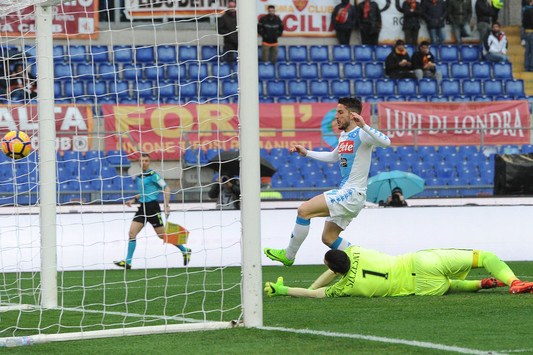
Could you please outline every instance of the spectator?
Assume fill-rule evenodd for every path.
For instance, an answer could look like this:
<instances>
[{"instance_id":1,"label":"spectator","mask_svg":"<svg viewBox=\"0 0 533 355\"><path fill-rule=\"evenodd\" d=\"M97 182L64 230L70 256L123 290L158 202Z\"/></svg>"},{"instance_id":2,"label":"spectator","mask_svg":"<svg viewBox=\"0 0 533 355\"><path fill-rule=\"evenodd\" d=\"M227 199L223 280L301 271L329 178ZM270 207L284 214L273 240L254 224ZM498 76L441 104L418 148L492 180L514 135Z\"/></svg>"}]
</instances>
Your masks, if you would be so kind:
<instances>
[{"instance_id":1,"label":"spectator","mask_svg":"<svg viewBox=\"0 0 533 355\"><path fill-rule=\"evenodd\" d=\"M486 60L494 62L509 62L510 60L506 54L507 50L507 39L504 33L500 30L500 26L498 22L494 22L490 31L485 35L483 44L483 53Z\"/></svg>"},{"instance_id":2,"label":"spectator","mask_svg":"<svg viewBox=\"0 0 533 355\"><path fill-rule=\"evenodd\" d=\"M356 8L350 4L350 0L341 0L341 3L335 6L332 15L332 20L331 20L336 32L336 34L339 44L349 45L350 41L350 37L354 27L355 27L357 18L356 12Z\"/></svg>"},{"instance_id":3,"label":"spectator","mask_svg":"<svg viewBox=\"0 0 533 355\"><path fill-rule=\"evenodd\" d=\"M264 62L270 61L276 64L278 55L278 39L282 34L284 30L284 26L279 16L275 15L275 7L272 5L268 5L268 14L264 16L259 20L258 27L258 33L262 36L261 55L261 60Z\"/></svg>"},{"instance_id":4,"label":"spectator","mask_svg":"<svg viewBox=\"0 0 533 355\"><path fill-rule=\"evenodd\" d=\"M436 70L435 57L430 51L430 44L426 41L422 41L419 46L417 51L413 53L411 60L412 64L412 68L418 80L423 78L427 78L436 79L439 84L442 78L442 73Z\"/></svg>"},{"instance_id":5,"label":"spectator","mask_svg":"<svg viewBox=\"0 0 533 355\"><path fill-rule=\"evenodd\" d=\"M521 40L521 45L525 47L526 45L526 36L525 27L523 23L524 19L524 13L527 7L531 6L529 0L522 0L522 23L520 36Z\"/></svg>"},{"instance_id":6,"label":"spectator","mask_svg":"<svg viewBox=\"0 0 533 355\"><path fill-rule=\"evenodd\" d=\"M422 16L422 8L420 3L415 0L405 0L402 6L402 12L404 16L403 23L403 30L405 34L405 43L415 46L418 44L418 37L420 26L420 20Z\"/></svg>"},{"instance_id":7,"label":"spectator","mask_svg":"<svg viewBox=\"0 0 533 355\"><path fill-rule=\"evenodd\" d=\"M477 20L477 27L479 34L479 38L480 44L483 44L483 39L485 35L489 30L495 10L492 4L492 0L477 0L475 5L475 9Z\"/></svg>"},{"instance_id":8,"label":"spectator","mask_svg":"<svg viewBox=\"0 0 533 355\"><path fill-rule=\"evenodd\" d=\"M228 1L228 8L226 12L219 18L218 23L218 33L224 37L225 55L225 60L230 63L235 61L235 54L238 49L238 37L237 26L236 1Z\"/></svg>"},{"instance_id":9,"label":"spectator","mask_svg":"<svg viewBox=\"0 0 533 355\"><path fill-rule=\"evenodd\" d=\"M533 0L529 0L529 2L527 6L523 8L522 19L522 27L524 30L525 45L525 49L524 66L526 71L533 72Z\"/></svg>"},{"instance_id":10,"label":"spectator","mask_svg":"<svg viewBox=\"0 0 533 355\"><path fill-rule=\"evenodd\" d=\"M0 60L0 97L3 98L7 98L7 96L9 85L9 78L10 74L9 69L9 61L7 60Z\"/></svg>"},{"instance_id":11,"label":"spectator","mask_svg":"<svg viewBox=\"0 0 533 355\"><path fill-rule=\"evenodd\" d=\"M462 37L470 37L472 33L471 32L470 21L472 17L472 5L471 0L446 0L447 8L447 13L449 21L452 23L452 29L456 39L457 44L462 45Z\"/></svg>"},{"instance_id":12,"label":"spectator","mask_svg":"<svg viewBox=\"0 0 533 355\"><path fill-rule=\"evenodd\" d=\"M394 79L398 79L407 78L416 79L416 76L411 67L411 62L404 45L406 43L402 40L397 40L393 49L386 59L385 64L385 69L386 73L390 78Z\"/></svg>"},{"instance_id":13,"label":"spectator","mask_svg":"<svg viewBox=\"0 0 533 355\"><path fill-rule=\"evenodd\" d=\"M387 200L384 204L385 207L404 207L408 206L407 203L404 198L402 189L398 187L395 187L392 191L391 195L389 196Z\"/></svg>"},{"instance_id":14,"label":"spectator","mask_svg":"<svg viewBox=\"0 0 533 355\"><path fill-rule=\"evenodd\" d=\"M361 35L361 40L362 44L374 45L378 45L379 35L382 27L381 12L377 3L373 1L369 0L365 0L360 3L357 7L357 17Z\"/></svg>"},{"instance_id":15,"label":"spectator","mask_svg":"<svg viewBox=\"0 0 533 355\"><path fill-rule=\"evenodd\" d=\"M423 15L427 25L430 36L431 42L435 45L441 45L446 41L444 28L447 15L447 9L446 4L444 0L422 0L421 6Z\"/></svg>"},{"instance_id":16,"label":"spectator","mask_svg":"<svg viewBox=\"0 0 533 355\"><path fill-rule=\"evenodd\" d=\"M213 199L217 199L217 208L225 209L240 209L240 191L239 180L235 177L231 178L226 175L224 175L219 178L218 176L215 181L218 182L213 185L208 193L208 196Z\"/></svg>"},{"instance_id":17,"label":"spectator","mask_svg":"<svg viewBox=\"0 0 533 355\"><path fill-rule=\"evenodd\" d=\"M10 83L10 95L11 99L20 100L35 98L37 95L37 83L35 78L29 73L25 70L23 64L17 63L14 68L11 74Z\"/></svg>"}]
</instances>

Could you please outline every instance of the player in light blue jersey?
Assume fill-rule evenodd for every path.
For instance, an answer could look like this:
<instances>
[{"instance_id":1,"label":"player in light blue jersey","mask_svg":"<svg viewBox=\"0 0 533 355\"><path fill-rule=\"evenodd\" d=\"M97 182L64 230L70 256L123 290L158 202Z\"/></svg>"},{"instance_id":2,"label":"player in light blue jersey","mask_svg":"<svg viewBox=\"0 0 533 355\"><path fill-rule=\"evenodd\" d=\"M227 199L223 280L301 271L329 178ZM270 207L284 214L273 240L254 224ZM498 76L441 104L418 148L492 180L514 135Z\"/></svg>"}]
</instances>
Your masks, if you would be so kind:
<instances>
[{"instance_id":1,"label":"player in light blue jersey","mask_svg":"<svg viewBox=\"0 0 533 355\"><path fill-rule=\"evenodd\" d=\"M288 245L286 249L277 249L265 248L264 252L268 258L282 263L287 266L292 265L298 250L308 234L310 226L310 219L314 217L327 217L322 234L322 242L331 248L345 250L350 244L339 235L359 213L364 206L366 198L367 181L370 167L373 146L388 147L391 143L390 139L382 133L367 125L361 115L362 105L359 99L346 97L339 99L335 116L338 127L341 132L337 146L332 152L319 152L307 150L304 146L298 145L291 147L290 151L317 160L330 163L340 162L340 167L342 179L338 189L330 190L307 201L299 207L295 226Z\"/></svg>"},{"instance_id":2,"label":"player in light blue jersey","mask_svg":"<svg viewBox=\"0 0 533 355\"><path fill-rule=\"evenodd\" d=\"M129 232L129 241L128 245L127 256L125 260L115 261L114 264L127 269L131 269L133 256L136 246L136 237L148 221L152 225L159 238L164 239L165 233L165 229L162 218L159 204L157 200L162 189L164 193L164 199L165 213L167 217L170 213L170 189L167 184L158 173L150 169L151 162L150 157L147 153L142 153L141 158L139 162L141 167L142 173L137 176L137 183L139 190L139 194L130 200L126 201L126 206L131 207L134 202L140 202L140 205L132 221ZM183 255L184 265L187 265L190 260L191 250L183 245L175 245L179 248Z\"/></svg>"}]
</instances>

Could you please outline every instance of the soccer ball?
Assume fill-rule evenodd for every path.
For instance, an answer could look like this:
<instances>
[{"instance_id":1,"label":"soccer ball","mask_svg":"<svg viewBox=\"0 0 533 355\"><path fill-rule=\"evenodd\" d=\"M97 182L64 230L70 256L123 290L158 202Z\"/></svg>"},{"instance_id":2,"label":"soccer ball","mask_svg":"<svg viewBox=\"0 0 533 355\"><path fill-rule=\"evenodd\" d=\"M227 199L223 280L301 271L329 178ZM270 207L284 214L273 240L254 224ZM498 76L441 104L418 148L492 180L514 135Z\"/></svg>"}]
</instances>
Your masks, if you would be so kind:
<instances>
[{"instance_id":1,"label":"soccer ball","mask_svg":"<svg viewBox=\"0 0 533 355\"><path fill-rule=\"evenodd\" d=\"M26 157L30 153L31 149L31 144L29 136L25 133L20 131L11 131L4 136L1 142L3 151L9 158L16 159L20 159Z\"/></svg>"}]
</instances>

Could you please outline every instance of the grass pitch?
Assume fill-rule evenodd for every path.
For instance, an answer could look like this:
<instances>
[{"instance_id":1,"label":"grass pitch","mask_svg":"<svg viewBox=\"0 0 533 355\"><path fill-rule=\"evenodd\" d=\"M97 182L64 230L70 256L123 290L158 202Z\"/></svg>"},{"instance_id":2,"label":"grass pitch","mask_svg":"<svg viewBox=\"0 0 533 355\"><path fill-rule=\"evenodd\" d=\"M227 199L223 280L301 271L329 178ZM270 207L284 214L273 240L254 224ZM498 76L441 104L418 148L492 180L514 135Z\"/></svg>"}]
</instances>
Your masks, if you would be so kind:
<instances>
[{"instance_id":1,"label":"grass pitch","mask_svg":"<svg viewBox=\"0 0 533 355\"><path fill-rule=\"evenodd\" d=\"M45 354L49 353L124 354L141 353L154 354L173 353L196 354L252 354L269 352L305 354L314 353L352 353L365 354L388 353L415 354L440 354L444 352L473 353L502 352L533 353L533 332L531 328L533 311L533 294L509 295L507 287L473 293L452 294L439 297L392 297L388 298L296 299L285 297L264 298L264 325L270 329L249 329L241 328L206 332L154 335L42 344L11 349L10 353ZM59 283L62 289L60 303L66 311L42 311L41 326L45 333L79 331L82 324L87 331L120 326L124 323L133 326L180 323L190 319L231 320L240 316L240 268L203 270L199 269L149 270L74 272L60 274ZM286 285L306 287L324 270L324 266L263 267L263 281L275 281L278 276L284 276ZM21 328L37 326L40 312L10 311L0 315L0 337L13 335L15 323ZM510 266L521 279L533 279L533 262L509 262ZM7 296L13 297L14 275L3 275L4 286L0 292L1 299L5 301ZM24 302L35 303L35 297L30 290L35 281L28 278L19 284L25 290L22 296ZM487 277L483 269L471 271L470 279ZM15 335L34 334L30 330L18 329ZM80 304L85 304L85 312L81 311ZM308 333L295 333L301 329Z\"/></svg>"}]
</instances>

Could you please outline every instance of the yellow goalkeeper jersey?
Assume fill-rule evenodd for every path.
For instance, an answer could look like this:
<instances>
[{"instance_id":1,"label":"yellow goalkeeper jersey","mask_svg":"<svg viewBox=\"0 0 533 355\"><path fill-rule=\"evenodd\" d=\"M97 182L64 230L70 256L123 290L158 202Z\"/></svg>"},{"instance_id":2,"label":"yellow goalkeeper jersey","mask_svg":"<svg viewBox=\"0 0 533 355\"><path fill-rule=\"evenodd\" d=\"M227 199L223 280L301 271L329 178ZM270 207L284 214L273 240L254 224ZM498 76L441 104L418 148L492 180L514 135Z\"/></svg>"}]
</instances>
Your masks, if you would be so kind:
<instances>
[{"instance_id":1,"label":"yellow goalkeeper jersey","mask_svg":"<svg viewBox=\"0 0 533 355\"><path fill-rule=\"evenodd\" d=\"M414 253L410 253L397 256L391 256L377 251L365 249L358 246L351 246L344 250L349 257L351 262L350 270L336 283L326 288L326 293L327 297L359 296L364 297L403 296L415 293L414 260Z\"/></svg>"}]
</instances>

